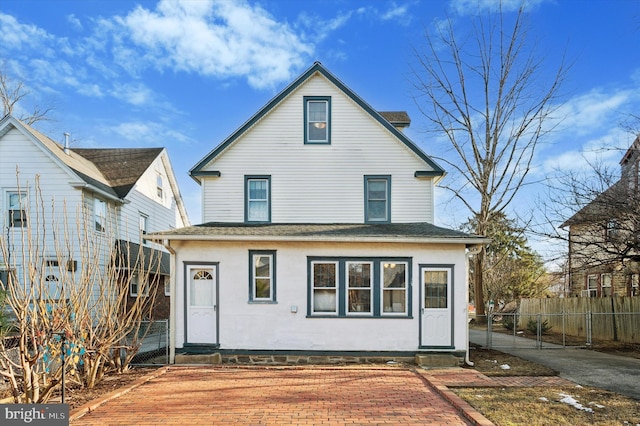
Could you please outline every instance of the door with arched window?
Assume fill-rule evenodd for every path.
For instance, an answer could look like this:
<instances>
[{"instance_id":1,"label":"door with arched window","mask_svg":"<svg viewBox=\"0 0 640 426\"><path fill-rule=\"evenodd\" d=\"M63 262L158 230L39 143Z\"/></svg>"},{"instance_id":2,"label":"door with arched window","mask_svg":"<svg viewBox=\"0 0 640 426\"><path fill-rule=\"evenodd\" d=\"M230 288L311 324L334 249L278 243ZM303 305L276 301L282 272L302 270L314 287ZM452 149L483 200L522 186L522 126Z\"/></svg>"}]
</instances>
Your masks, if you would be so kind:
<instances>
[{"instance_id":1,"label":"door with arched window","mask_svg":"<svg viewBox=\"0 0 640 426\"><path fill-rule=\"evenodd\" d=\"M217 270L215 265L200 266L190 265L187 269L187 274L188 280L186 288L186 331L187 343L194 344L217 344Z\"/></svg>"}]
</instances>

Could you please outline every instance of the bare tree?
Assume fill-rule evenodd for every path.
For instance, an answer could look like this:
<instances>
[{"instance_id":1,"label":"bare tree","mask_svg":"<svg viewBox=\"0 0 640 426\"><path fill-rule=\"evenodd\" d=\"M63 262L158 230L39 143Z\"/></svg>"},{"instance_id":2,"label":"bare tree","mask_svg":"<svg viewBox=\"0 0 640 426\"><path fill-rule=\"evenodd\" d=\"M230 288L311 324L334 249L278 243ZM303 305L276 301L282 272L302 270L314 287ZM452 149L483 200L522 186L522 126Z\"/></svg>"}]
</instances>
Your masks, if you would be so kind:
<instances>
[{"instance_id":1,"label":"bare tree","mask_svg":"<svg viewBox=\"0 0 640 426\"><path fill-rule=\"evenodd\" d=\"M21 81L15 82L11 80L4 70L0 67L0 100L2 104L3 117L7 115L12 115L28 125L31 125L37 122L50 120L50 114L53 110L53 107L43 107L37 104L33 104L32 109L29 113L23 114L16 116L17 110L17 106L25 100L30 94Z\"/></svg>"},{"instance_id":2,"label":"bare tree","mask_svg":"<svg viewBox=\"0 0 640 426\"><path fill-rule=\"evenodd\" d=\"M445 137L452 149L451 157L438 158L460 177L442 185L466 206L476 224L475 233L487 236L488 226L494 215L504 212L526 181L538 142L553 128L552 114L558 107L559 91L567 70L563 60L547 82L541 80L547 71L529 43L523 2L513 19L500 8L496 11L478 15L471 23L471 34L458 34L454 22L450 19L434 33L426 32L424 51L414 49L416 64L413 69L416 102L421 112L431 124L432 130ZM476 274L474 282L475 303L479 317L485 313L482 274ZM474 258L475 270L483 270L484 250Z\"/></svg>"},{"instance_id":3,"label":"bare tree","mask_svg":"<svg viewBox=\"0 0 640 426\"><path fill-rule=\"evenodd\" d=\"M84 203L69 211L65 202L45 204L37 181L31 184L30 196L20 200L20 208L10 211L6 234L0 240L0 263L9 269L0 283L15 319L18 343L17 348L9 349L0 341L0 375L8 381L12 389L14 401L18 403L43 403L48 401L60 386L63 374L81 386L94 387L109 371L123 371L140 345L137 335L141 320L150 316L158 285L160 261L154 254L112 237L117 234L117 223L112 214L104 222L104 232L96 232L93 214L85 211ZM139 296L132 300L128 297L131 283L135 278Z\"/></svg>"}]
</instances>

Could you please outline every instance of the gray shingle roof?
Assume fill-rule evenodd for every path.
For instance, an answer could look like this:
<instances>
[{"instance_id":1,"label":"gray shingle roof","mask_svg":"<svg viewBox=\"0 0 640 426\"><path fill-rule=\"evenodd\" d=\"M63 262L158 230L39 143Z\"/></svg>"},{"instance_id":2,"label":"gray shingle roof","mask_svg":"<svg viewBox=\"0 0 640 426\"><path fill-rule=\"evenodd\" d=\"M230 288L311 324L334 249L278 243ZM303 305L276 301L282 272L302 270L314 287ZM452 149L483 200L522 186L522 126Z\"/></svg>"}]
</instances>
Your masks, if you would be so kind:
<instances>
[{"instance_id":1,"label":"gray shingle roof","mask_svg":"<svg viewBox=\"0 0 640 426\"><path fill-rule=\"evenodd\" d=\"M164 239L186 239L193 240L197 239L216 240L259 240L263 239L288 240L323 241L351 241L355 240L370 241L400 241L415 240L424 241L433 240L466 243L482 243L484 238L458 231L440 227L427 223L358 224L304 224L300 223L290 224L255 224L210 222L208 223L158 233L150 234L150 238Z\"/></svg>"}]
</instances>

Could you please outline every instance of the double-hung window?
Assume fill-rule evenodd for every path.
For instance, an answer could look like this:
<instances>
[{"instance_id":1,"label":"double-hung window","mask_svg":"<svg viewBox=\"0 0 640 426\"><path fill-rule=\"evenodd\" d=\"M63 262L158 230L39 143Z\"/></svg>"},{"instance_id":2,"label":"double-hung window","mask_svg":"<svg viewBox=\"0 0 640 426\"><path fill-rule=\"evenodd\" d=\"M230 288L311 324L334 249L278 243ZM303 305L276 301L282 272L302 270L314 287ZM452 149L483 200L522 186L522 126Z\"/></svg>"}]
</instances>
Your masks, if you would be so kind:
<instances>
[{"instance_id":1,"label":"double-hung window","mask_svg":"<svg viewBox=\"0 0 640 426\"><path fill-rule=\"evenodd\" d=\"M389 223L391 214L390 200L391 184L391 176L365 176L365 223Z\"/></svg>"},{"instance_id":2,"label":"double-hung window","mask_svg":"<svg viewBox=\"0 0 640 426\"><path fill-rule=\"evenodd\" d=\"M331 98L319 96L306 96L304 99L304 144L330 144L331 114Z\"/></svg>"},{"instance_id":3,"label":"double-hung window","mask_svg":"<svg viewBox=\"0 0 640 426\"><path fill-rule=\"evenodd\" d=\"M311 262L311 273L312 277L311 290L311 297L312 313L333 314L337 314L338 310L337 302L338 298L338 262L333 262L320 261L316 262Z\"/></svg>"},{"instance_id":4,"label":"double-hung window","mask_svg":"<svg viewBox=\"0 0 640 426\"><path fill-rule=\"evenodd\" d=\"M28 203L26 192L16 191L11 191L7 193L8 205L8 226L18 228L27 226L27 218L26 213L27 201Z\"/></svg>"},{"instance_id":5,"label":"double-hung window","mask_svg":"<svg viewBox=\"0 0 640 426\"><path fill-rule=\"evenodd\" d=\"M271 194L270 176L245 176L245 222L271 222Z\"/></svg>"},{"instance_id":6,"label":"double-hung window","mask_svg":"<svg viewBox=\"0 0 640 426\"><path fill-rule=\"evenodd\" d=\"M94 201L94 216L95 230L101 232L105 232L106 230L107 210L106 203L103 199L95 198Z\"/></svg>"},{"instance_id":7,"label":"double-hung window","mask_svg":"<svg viewBox=\"0 0 640 426\"><path fill-rule=\"evenodd\" d=\"M249 292L249 302L276 302L276 288L275 284L276 270L276 251L259 251L249 250L250 269Z\"/></svg>"},{"instance_id":8,"label":"double-hung window","mask_svg":"<svg viewBox=\"0 0 640 426\"><path fill-rule=\"evenodd\" d=\"M147 240L143 237L147 234L148 230L148 221L149 217L146 215L142 213L140 213L139 218L139 228L141 241L142 245L147 243Z\"/></svg>"},{"instance_id":9,"label":"double-hung window","mask_svg":"<svg viewBox=\"0 0 640 426\"><path fill-rule=\"evenodd\" d=\"M309 258L308 315L320 317L402 317L406 318L411 316L410 258Z\"/></svg>"},{"instance_id":10,"label":"double-hung window","mask_svg":"<svg viewBox=\"0 0 640 426\"><path fill-rule=\"evenodd\" d=\"M354 313L361 314L365 313L372 314L372 262L347 262L348 273L347 288L347 296L348 313Z\"/></svg>"},{"instance_id":11,"label":"double-hung window","mask_svg":"<svg viewBox=\"0 0 640 426\"><path fill-rule=\"evenodd\" d=\"M407 312L407 288L406 263L384 262L382 265L382 310L383 314L403 314Z\"/></svg>"}]
</instances>

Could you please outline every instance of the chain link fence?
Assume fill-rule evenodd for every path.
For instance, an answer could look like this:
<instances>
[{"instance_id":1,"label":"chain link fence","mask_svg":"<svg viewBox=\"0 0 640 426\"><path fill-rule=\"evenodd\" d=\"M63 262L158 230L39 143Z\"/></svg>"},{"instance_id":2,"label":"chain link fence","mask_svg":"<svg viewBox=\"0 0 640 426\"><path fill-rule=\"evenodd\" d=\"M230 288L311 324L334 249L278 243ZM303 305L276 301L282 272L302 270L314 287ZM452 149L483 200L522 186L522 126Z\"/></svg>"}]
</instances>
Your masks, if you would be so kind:
<instances>
[{"instance_id":1,"label":"chain link fence","mask_svg":"<svg viewBox=\"0 0 640 426\"><path fill-rule=\"evenodd\" d=\"M534 348L541 349L575 347L595 347L599 345L622 344L640 344L640 312L600 313L593 312L579 313L531 313L523 314L516 312L504 313L494 312L486 315L487 321L477 321L478 325L473 325L475 329L486 327L486 338L485 347L490 348L508 347L513 348Z\"/></svg>"},{"instance_id":2,"label":"chain link fence","mask_svg":"<svg viewBox=\"0 0 640 426\"><path fill-rule=\"evenodd\" d=\"M152 366L165 365L169 363L169 320L156 320L152 321L142 321L139 330L134 334L128 337L131 343L137 342L140 346L138 351L131 361L131 365L138 366Z\"/></svg>"}]
</instances>

